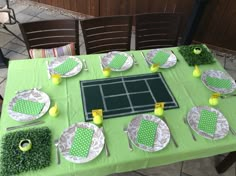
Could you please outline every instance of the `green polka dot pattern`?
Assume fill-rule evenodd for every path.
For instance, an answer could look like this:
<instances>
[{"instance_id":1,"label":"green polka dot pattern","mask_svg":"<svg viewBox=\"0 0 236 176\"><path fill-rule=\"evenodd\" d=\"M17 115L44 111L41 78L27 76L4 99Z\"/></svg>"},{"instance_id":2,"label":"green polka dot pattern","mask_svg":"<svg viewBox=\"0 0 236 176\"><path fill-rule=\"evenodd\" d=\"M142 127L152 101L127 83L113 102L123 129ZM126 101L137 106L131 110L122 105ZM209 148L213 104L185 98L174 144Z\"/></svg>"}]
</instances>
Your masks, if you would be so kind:
<instances>
[{"instance_id":1,"label":"green polka dot pattern","mask_svg":"<svg viewBox=\"0 0 236 176\"><path fill-rule=\"evenodd\" d=\"M142 119L142 122L141 120L137 136L137 142L140 144L147 145L145 146L153 147L155 139L157 127L159 125L154 122L147 120Z\"/></svg>"},{"instance_id":2,"label":"green polka dot pattern","mask_svg":"<svg viewBox=\"0 0 236 176\"><path fill-rule=\"evenodd\" d=\"M153 57L152 62L152 63L157 64L161 66L161 65L165 64L168 59L170 55L171 54L166 53L162 51L158 51L156 55Z\"/></svg>"},{"instance_id":3,"label":"green polka dot pattern","mask_svg":"<svg viewBox=\"0 0 236 176\"><path fill-rule=\"evenodd\" d=\"M127 59L127 57L123 55L119 54L116 54L112 60L109 64L109 67L112 68L119 69L123 66Z\"/></svg>"},{"instance_id":4,"label":"green polka dot pattern","mask_svg":"<svg viewBox=\"0 0 236 176\"><path fill-rule=\"evenodd\" d=\"M207 133L208 134L213 135L215 133L217 121L217 114L215 112L211 112L207 110L202 110L200 116L200 117L198 125L198 129L202 131Z\"/></svg>"},{"instance_id":5,"label":"green polka dot pattern","mask_svg":"<svg viewBox=\"0 0 236 176\"><path fill-rule=\"evenodd\" d=\"M232 88L232 84L230 80L228 79L221 79L208 76L207 75L206 80L207 84L213 87L220 88L224 88L228 89Z\"/></svg>"},{"instance_id":6,"label":"green polka dot pattern","mask_svg":"<svg viewBox=\"0 0 236 176\"><path fill-rule=\"evenodd\" d=\"M63 75L75 68L78 64L78 62L77 62L71 58L69 58L67 59L61 64L55 68L54 67L54 71L58 73L59 74Z\"/></svg>"},{"instance_id":7,"label":"green polka dot pattern","mask_svg":"<svg viewBox=\"0 0 236 176\"><path fill-rule=\"evenodd\" d=\"M90 148L93 136L94 131L92 129L84 128L78 128L76 131L73 141L72 146L69 152L70 155L74 156L83 157L87 157L89 153Z\"/></svg>"},{"instance_id":8,"label":"green polka dot pattern","mask_svg":"<svg viewBox=\"0 0 236 176\"><path fill-rule=\"evenodd\" d=\"M13 111L25 114L34 115L38 115L42 110L45 104L45 103L34 102L32 101L22 99L18 99L13 107Z\"/></svg>"}]
</instances>

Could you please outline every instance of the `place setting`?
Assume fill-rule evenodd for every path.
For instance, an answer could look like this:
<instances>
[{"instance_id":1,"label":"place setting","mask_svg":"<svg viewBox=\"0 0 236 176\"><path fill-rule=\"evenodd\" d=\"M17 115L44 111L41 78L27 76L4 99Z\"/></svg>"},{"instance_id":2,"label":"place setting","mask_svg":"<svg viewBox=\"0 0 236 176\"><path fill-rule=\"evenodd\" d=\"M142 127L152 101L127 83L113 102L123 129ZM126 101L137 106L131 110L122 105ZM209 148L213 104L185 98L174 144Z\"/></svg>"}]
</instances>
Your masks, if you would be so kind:
<instances>
[{"instance_id":1,"label":"place setting","mask_svg":"<svg viewBox=\"0 0 236 176\"><path fill-rule=\"evenodd\" d=\"M138 64L133 55L133 54L128 53L124 52L116 51L112 51L100 56L100 63L103 74L106 77L110 77L112 71L113 72L120 72L128 70L134 65L138 65Z\"/></svg>"},{"instance_id":2,"label":"place setting","mask_svg":"<svg viewBox=\"0 0 236 176\"><path fill-rule=\"evenodd\" d=\"M81 72L84 64L85 71L88 71L87 65L85 60L83 58L82 62L78 57L72 56L62 56L54 59L52 59L46 62L47 64L48 73L48 77L49 79L54 75L59 75L63 78L66 78L74 76Z\"/></svg>"},{"instance_id":3,"label":"place setting","mask_svg":"<svg viewBox=\"0 0 236 176\"><path fill-rule=\"evenodd\" d=\"M204 85L210 90L217 93L222 94L228 94L230 95L225 95L223 96L224 98L232 95L230 93L234 92L236 88L236 84L233 78L226 73L222 71L218 70L208 70L202 73L201 79Z\"/></svg>"},{"instance_id":4,"label":"place setting","mask_svg":"<svg viewBox=\"0 0 236 176\"><path fill-rule=\"evenodd\" d=\"M158 69L159 68L170 68L176 65L176 64L178 60L175 55L171 50L155 49L151 49L153 50L149 50L146 54L143 52L141 52L142 57L143 57L147 64L150 68L152 72L156 72Z\"/></svg>"},{"instance_id":5,"label":"place setting","mask_svg":"<svg viewBox=\"0 0 236 176\"><path fill-rule=\"evenodd\" d=\"M133 145L142 150L149 152L156 152L161 150L165 148L168 144L170 140L171 136L170 131L166 123L160 118L156 116L149 114L142 114L135 116L131 121L128 126L127 131L128 140L130 140L133 144ZM132 147L130 143L129 144L129 148L131 148Z\"/></svg>"},{"instance_id":6,"label":"place setting","mask_svg":"<svg viewBox=\"0 0 236 176\"><path fill-rule=\"evenodd\" d=\"M75 163L85 163L90 161L96 158L100 154L104 147L105 143L105 137L103 133L103 128L99 128L99 127L92 123L84 122L80 122L70 126L70 127L64 130L58 141L57 147L64 158L69 161Z\"/></svg>"},{"instance_id":7,"label":"place setting","mask_svg":"<svg viewBox=\"0 0 236 176\"><path fill-rule=\"evenodd\" d=\"M226 137L229 131L230 127L228 122L224 115L218 110L212 107L206 106L196 106L191 109L188 113L186 119L186 125L189 125L190 129L190 131L192 130L198 134L199 135L207 139L214 140L218 140L223 138ZM191 135L193 135L193 139L195 138L194 134Z\"/></svg>"},{"instance_id":8,"label":"place setting","mask_svg":"<svg viewBox=\"0 0 236 176\"><path fill-rule=\"evenodd\" d=\"M29 89L17 92L10 102L8 108L8 113L11 118L17 121L22 122L28 122L36 120L43 116L48 110L50 106L50 99L48 95L44 92L35 88L31 89ZM34 122L32 122L33 126Z\"/></svg>"}]
</instances>

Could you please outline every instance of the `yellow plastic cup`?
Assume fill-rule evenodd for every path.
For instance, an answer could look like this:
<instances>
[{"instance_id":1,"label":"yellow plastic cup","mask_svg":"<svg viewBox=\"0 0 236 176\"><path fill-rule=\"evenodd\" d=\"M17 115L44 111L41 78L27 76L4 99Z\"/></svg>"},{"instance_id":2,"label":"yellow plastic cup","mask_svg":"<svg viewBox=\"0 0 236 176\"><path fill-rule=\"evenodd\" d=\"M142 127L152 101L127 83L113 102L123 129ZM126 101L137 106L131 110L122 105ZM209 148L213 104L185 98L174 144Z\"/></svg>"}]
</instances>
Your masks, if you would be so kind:
<instances>
[{"instance_id":1,"label":"yellow plastic cup","mask_svg":"<svg viewBox=\"0 0 236 176\"><path fill-rule=\"evenodd\" d=\"M61 75L57 74L52 74L51 79L52 77L52 83L56 85L60 84L61 82Z\"/></svg>"},{"instance_id":2,"label":"yellow plastic cup","mask_svg":"<svg viewBox=\"0 0 236 176\"><path fill-rule=\"evenodd\" d=\"M103 74L105 77L109 77L111 73L111 69L109 68L103 68Z\"/></svg>"},{"instance_id":3,"label":"yellow plastic cup","mask_svg":"<svg viewBox=\"0 0 236 176\"><path fill-rule=\"evenodd\" d=\"M158 71L159 67L159 65L157 64L152 64L150 68L151 72L154 73Z\"/></svg>"}]
</instances>

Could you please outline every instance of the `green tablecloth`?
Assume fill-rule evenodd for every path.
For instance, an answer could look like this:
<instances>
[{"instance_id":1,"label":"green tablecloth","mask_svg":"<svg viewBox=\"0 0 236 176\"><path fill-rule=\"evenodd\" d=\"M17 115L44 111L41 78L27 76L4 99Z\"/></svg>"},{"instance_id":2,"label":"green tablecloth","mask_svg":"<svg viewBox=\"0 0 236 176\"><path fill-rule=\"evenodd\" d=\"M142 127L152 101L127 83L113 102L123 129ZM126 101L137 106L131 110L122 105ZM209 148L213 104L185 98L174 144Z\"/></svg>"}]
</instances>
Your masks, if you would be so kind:
<instances>
[{"instance_id":1,"label":"green tablecloth","mask_svg":"<svg viewBox=\"0 0 236 176\"><path fill-rule=\"evenodd\" d=\"M38 171L25 173L21 175L43 176L44 175L77 175L88 176L93 175L100 176L118 172L122 172L151 167L173 163L180 161L206 157L236 150L236 143L235 136L229 133L224 139L216 141L208 140L196 134L197 142L194 141L188 128L183 122L183 118L191 108L195 106L208 105L208 100L212 92L205 87L199 78L194 78L192 75L193 67L189 67L177 50L175 47L173 50L179 60L174 68L166 69L159 69L162 73L166 81L179 104L180 108L165 111L165 116L173 135L180 148L176 148L172 140L163 150L154 153L150 153L134 148L133 153L129 150L126 136L122 128L130 122L134 115L118 118L104 120L106 139L111 155L107 158L104 150L97 158L90 162L82 164L78 164L70 163L61 156L61 164L59 167L56 163L55 147L52 145L52 163L50 167ZM39 59L12 61L10 63L4 100L2 116L0 122L1 138L6 132L6 127L20 124L9 117L7 111L9 102L14 96L16 91L37 87L42 87L42 91L46 92L50 97L52 104L57 103L61 114L57 118L50 117L48 113L41 118L47 123L44 124L52 130L53 140L59 137L62 133L64 129L69 127L73 123L84 121L82 103L80 91L80 80L84 80L104 78L100 67L100 63L99 55L85 55L80 57L86 60L89 70L88 72L84 71L74 77L63 79L61 85L54 85L48 79L46 67L46 59ZM123 72L112 73L111 77L150 73L150 71L146 63L143 59L140 51L132 51L133 54L139 64L133 66L130 70ZM236 104L236 98L221 99L217 108L223 113L233 128L236 129L234 105ZM217 62L215 64L200 66L202 72L209 69L216 69L223 70L222 66Z\"/></svg>"}]
</instances>

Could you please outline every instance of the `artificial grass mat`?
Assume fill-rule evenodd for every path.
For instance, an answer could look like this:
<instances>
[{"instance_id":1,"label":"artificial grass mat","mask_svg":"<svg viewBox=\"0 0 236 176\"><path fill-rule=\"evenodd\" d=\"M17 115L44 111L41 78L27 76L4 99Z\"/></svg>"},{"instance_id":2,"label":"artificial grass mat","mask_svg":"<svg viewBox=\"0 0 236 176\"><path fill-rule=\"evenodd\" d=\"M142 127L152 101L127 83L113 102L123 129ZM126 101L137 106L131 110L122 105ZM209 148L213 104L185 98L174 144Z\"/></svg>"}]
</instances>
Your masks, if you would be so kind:
<instances>
[{"instance_id":1,"label":"artificial grass mat","mask_svg":"<svg viewBox=\"0 0 236 176\"><path fill-rule=\"evenodd\" d=\"M211 64L215 62L214 58L210 52L207 49L204 45L200 44L196 45L184 46L179 46L179 50L180 54L184 57L185 61L187 62L189 66L200 65L207 64ZM201 53L199 54L195 54L193 51L195 47L198 47L202 49Z\"/></svg>"},{"instance_id":2,"label":"artificial grass mat","mask_svg":"<svg viewBox=\"0 0 236 176\"><path fill-rule=\"evenodd\" d=\"M50 165L51 159L51 133L50 129L46 127L36 128L8 133L2 138L1 149L1 159L0 157L1 164L1 168L0 175L3 176L15 175L24 172L41 169ZM32 148L26 152L22 152L19 148L19 142L23 139L30 139L32 144Z\"/></svg>"}]
</instances>

